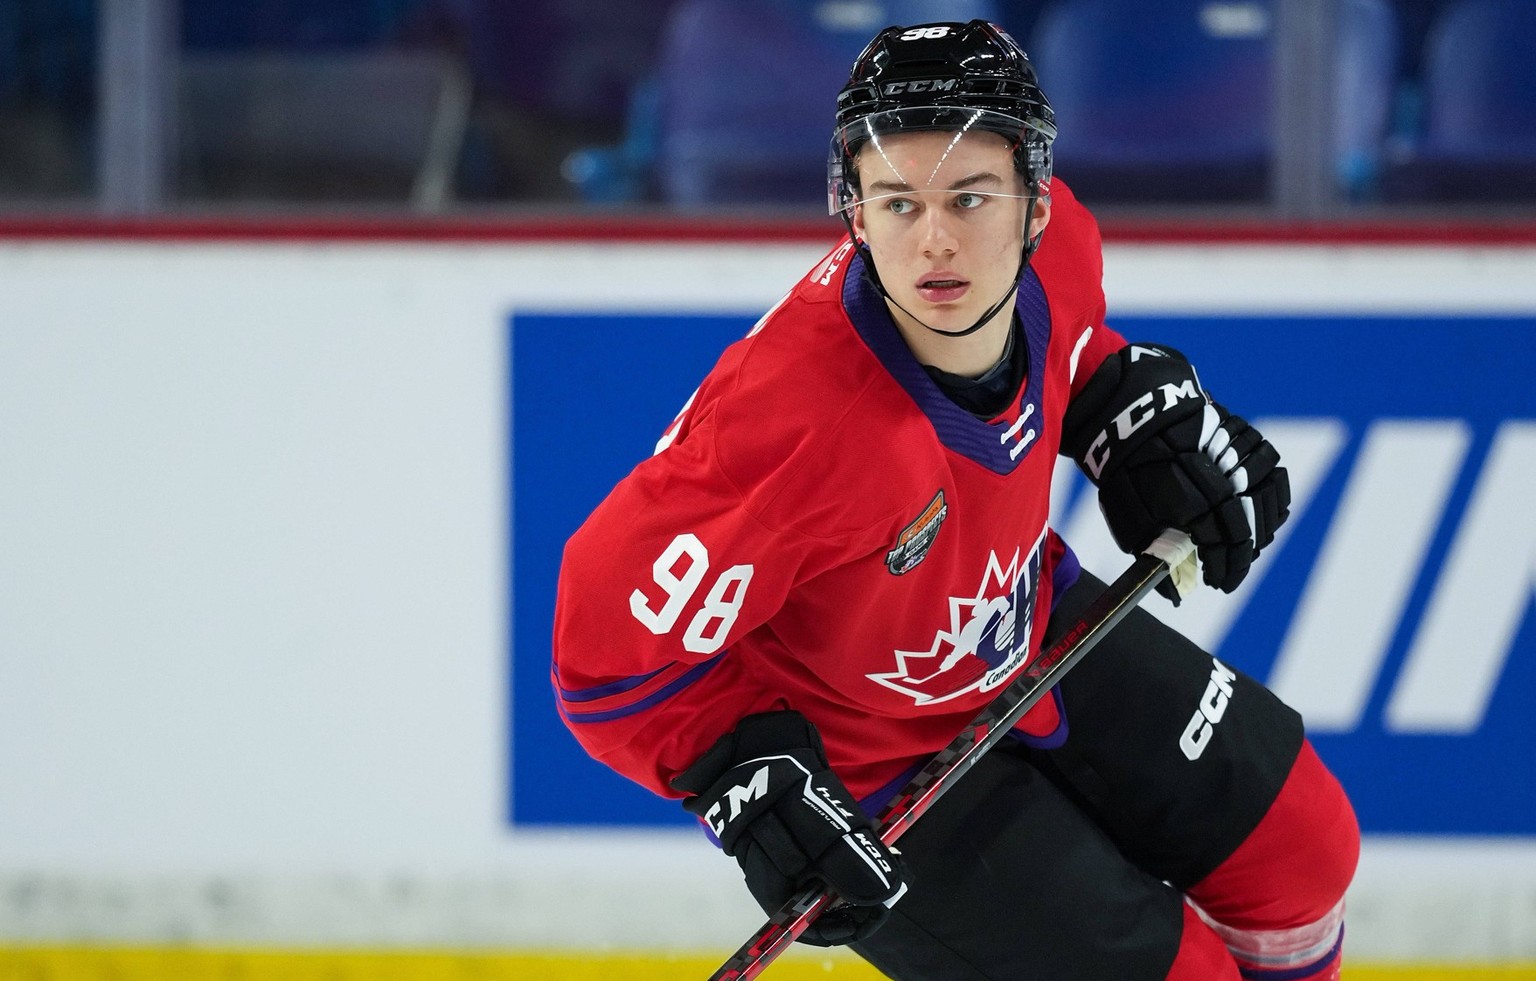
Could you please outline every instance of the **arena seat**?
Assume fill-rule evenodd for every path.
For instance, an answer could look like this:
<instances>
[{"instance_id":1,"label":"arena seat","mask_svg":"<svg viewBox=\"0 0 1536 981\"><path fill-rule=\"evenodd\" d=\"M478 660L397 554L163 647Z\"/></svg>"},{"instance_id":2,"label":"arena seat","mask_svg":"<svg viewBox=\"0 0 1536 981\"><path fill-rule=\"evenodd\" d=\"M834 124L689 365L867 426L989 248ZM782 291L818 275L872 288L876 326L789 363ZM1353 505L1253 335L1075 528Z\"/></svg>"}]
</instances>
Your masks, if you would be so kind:
<instances>
[{"instance_id":1,"label":"arena seat","mask_svg":"<svg viewBox=\"0 0 1536 981\"><path fill-rule=\"evenodd\" d=\"M433 53L364 49L310 52L212 52L185 55L179 70L181 192L191 200L267 199L364 200L404 201L421 211L439 210L451 196L452 177L467 119L469 86L457 61Z\"/></svg>"},{"instance_id":2,"label":"arena seat","mask_svg":"<svg viewBox=\"0 0 1536 981\"><path fill-rule=\"evenodd\" d=\"M1047 7L1030 42L1030 51L1062 131L1056 145L1056 171L1089 201L1225 202L1263 199L1267 192L1274 146L1273 118L1275 5L1269 0L1171 0L1153 5L1136 0L1058 0ZM1389 118L1398 55L1394 13L1384 0L1343 0L1337 48L1335 162L1341 183L1348 189L1373 177Z\"/></svg>"},{"instance_id":3,"label":"arena seat","mask_svg":"<svg viewBox=\"0 0 1536 981\"><path fill-rule=\"evenodd\" d=\"M1390 168L1384 182L1388 199L1438 201L1536 199L1536 60L1531 57L1531 44L1536 38L1536 5L1528 0L1465 0L1443 11L1428 31L1421 76L1422 124L1403 158Z\"/></svg>"},{"instance_id":4,"label":"arena seat","mask_svg":"<svg viewBox=\"0 0 1536 981\"><path fill-rule=\"evenodd\" d=\"M735 204L753 206L814 206L823 196L835 98L860 50L877 31L892 24L997 17L996 7L987 0L767 0L747 5L736 0L685 0L674 9L665 33L653 88L645 90L622 147L583 150L567 162L567 172L588 200L622 200L646 186L662 202L685 207Z\"/></svg>"}]
</instances>

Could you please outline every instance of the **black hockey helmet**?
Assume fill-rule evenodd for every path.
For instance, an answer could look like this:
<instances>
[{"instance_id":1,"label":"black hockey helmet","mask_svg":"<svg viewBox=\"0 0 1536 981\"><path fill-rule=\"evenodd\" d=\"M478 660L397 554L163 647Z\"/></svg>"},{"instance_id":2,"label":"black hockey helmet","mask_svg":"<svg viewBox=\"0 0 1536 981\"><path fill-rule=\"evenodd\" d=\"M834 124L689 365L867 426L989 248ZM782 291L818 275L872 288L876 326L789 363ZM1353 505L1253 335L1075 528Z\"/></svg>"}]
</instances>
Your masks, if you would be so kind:
<instances>
[{"instance_id":1,"label":"black hockey helmet","mask_svg":"<svg viewBox=\"0 0 1536 981\"><path fill-rule=\"evenodd\" d=\"M1033 194L1039 194L1051 174L1051 144L1056 135L1054 115L1025 52L1002 28L977 18L967 23L949 22L889 27L879 33L858 57L837 100L836 127L829 158L829 209L833 214L844 211L858 199L854 162L859 149L870 137L915 130L985 130L999 133L1014 144L1014 164Z\"/></svg>"}]
</instances>

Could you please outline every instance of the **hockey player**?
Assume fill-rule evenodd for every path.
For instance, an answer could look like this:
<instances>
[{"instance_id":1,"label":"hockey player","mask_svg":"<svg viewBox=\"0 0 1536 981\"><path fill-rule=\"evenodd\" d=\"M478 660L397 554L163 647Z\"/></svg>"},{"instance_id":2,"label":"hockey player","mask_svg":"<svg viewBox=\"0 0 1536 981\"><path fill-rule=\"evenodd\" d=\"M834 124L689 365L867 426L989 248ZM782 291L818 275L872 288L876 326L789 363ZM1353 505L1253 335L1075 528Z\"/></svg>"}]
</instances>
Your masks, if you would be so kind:
<instances>
[{"instance_id":1,"label":"hockey player","mask_svg":"<svg viewBox=\"0 0 1536 981\"><path fill-rule=\"evenodd\" d=\"M1358 832L1348 800L1306 741L1300 718L1265 689L1141 610L1134 611L906 834L898 854L881 844L868 818L1104 588L1046 523L1053 463L1064 452L1092 478L1116 542L1135 553L1170 526L1193 537L1206 585L1231 592L1286 518L1290 491L1274 447L1213 399L1181 353L1155 344L1129 344L1106 324L1097 225L1050 169L1054 119L1024 52L995 25L975 21L888 28L870 42L838 99L829 193L850 234L721 358L650 457L619 484L567 544L556 606L554 681L563 719L593 757L698 815L740 865L750 892L770 912L813 878L842 898L802 939L813 944L846 944L895 979L1275 979L1338 978L1344 893L1357 861Z\"/></svg>"}]
</instances>

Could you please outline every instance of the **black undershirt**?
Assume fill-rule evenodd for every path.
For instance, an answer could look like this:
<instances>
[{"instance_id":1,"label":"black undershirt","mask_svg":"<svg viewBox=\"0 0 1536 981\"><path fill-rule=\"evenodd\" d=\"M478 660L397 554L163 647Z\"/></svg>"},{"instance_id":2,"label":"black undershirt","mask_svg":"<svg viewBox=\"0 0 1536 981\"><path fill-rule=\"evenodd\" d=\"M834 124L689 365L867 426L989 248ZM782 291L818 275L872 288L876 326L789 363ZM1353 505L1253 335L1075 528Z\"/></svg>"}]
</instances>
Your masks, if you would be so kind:
<instances>
[{"instance_id":1,"label":"black undershirt","mask_svg":"<svg viewBox=\"0 0 1536 981\"><path fill-rule=\"evenodd\" d=\"M1027 370L1027 361L1024 344L1018 342L1020 326L1016 315L1004 355L995 365L976 379L951 373L930 365L922 366L942 392L962 408L981 419L990 420L1004 411L1019 391Z\"/></svg>"}]
</instances>

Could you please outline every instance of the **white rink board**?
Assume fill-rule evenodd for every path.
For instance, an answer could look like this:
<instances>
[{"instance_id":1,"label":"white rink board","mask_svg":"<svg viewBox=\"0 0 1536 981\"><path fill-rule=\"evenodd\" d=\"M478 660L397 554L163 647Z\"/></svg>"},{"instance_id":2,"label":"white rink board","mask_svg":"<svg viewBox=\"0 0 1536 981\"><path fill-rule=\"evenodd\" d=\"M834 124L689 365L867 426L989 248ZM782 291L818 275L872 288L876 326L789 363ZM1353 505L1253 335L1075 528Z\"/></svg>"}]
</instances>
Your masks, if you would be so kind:
<instances>
[{"instance_id":1,"label":"white rink board","mask_svg":"<svg viewBox=\"0 0 1536 981\"><path fill-rule=\"evenodd\" d=\"M514 832L506 822L506 320L515 309L738 311L767 308L822 252L815 246L73 242L0 242L0 762L0 939L250 942L288 944L730 947L759 919L731 864L691 833ZM1105 264L1112 312L1536 313L1536 250L1511 248L1111 246ZM1536 842L1370 839L1351 902L1351 954L1374 959L1536 958Z\"/></svg>"}]
</instances>

